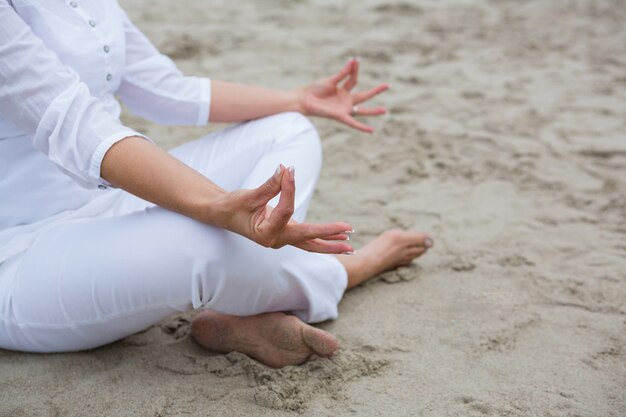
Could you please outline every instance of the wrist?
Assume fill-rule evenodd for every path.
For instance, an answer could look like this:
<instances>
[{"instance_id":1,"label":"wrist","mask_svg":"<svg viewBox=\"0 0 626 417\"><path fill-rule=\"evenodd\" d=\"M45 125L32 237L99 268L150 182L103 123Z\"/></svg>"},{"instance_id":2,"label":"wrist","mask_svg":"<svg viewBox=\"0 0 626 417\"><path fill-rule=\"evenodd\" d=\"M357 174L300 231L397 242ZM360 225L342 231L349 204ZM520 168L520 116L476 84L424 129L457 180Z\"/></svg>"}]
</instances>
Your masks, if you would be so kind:
<instances>
[{"instance_id":1,"label":"wrist","mask_svg":"<svg viewBox=\"0 0 626 417\"><path fill-rule=\"evenodd\" d=\"M190 216L206 224L222 228L226 228L228 221L227 217L230 210L226 206L226 198L229 193L216 186L214 187L210 187L200 195L193 205L194 216Z\"/></svg>"},{"instance_id":2,"label":"wrist","mask_svg":"<svg viewBox=\"0 0 626 417\"><path fill-rule=\"evenodd\" d=\"M288 104L289 111L293 111L301 113L307 115L306 109L304 105L304 100L305 94L304 89L300 88L287 92L289 106Z\"/></svg>"},{"instance_id":3,"label":"wrist","mask_svg":"<svg viewBox=\"0 0 626 417\"><path fill-rule=\"evenodd\" d=\"M239 234L243 236L247 236L246 230L248 223L244 212L246 207L246 201L242 198L244 193L249 190L239 190L230 192L224 191L220 189L220 192L211 196L205 207L205 212L208 219L205 223L226 230Z\"/></svg>"}]
</instances>

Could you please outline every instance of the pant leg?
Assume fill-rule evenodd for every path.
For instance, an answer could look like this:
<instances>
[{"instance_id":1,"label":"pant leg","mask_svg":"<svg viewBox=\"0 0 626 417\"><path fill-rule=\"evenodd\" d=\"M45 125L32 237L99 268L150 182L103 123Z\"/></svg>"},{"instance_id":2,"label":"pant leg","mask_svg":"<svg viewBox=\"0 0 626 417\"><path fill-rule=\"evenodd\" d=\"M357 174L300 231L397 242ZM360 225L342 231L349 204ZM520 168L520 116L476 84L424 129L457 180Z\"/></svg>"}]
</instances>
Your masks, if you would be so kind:
<instances>
[{"instance_id":1,"label":"pant leg","mask_svg":"<svg viewBox=\"0 0 626 417\"><path fill-rule=\"evenodd\" d=\"M216 276L217 262L223 258L220 235L225 232L158 207L151 207L119 217L75 220L58 225L43 232L17 263L13 275L4 286L10 297L4 300L0 325L0 347L19 350L42 352L78 350L100 346L146 328L151 324L175 312L189 308L200 299L198 281Z\"/></svg>"},{"instance_id":2,"label":"pant leg","mask_svg":"<svg viewBox=\"0 0 626 417\"><path fill-rule=\"evenodd\" d=\"M149 206L113 217L78 220L61 224L43 233L24 255L0 266L0 335L0 347L41 352L76 350L100 346L141 330L177 311L202 307L233 314L248 315L271 311L292 311L306 321L320 321L337 317L337 306L347 283L345 270L333 256L308 253L295 248L266 249L240 236L202 224L159 207ZM217 171L217 181L227 189L248 184L255 186L271 175L279 161L307 169L312 175L299 175L299 215L303 217L317 177L312 149L319 153L319 142L311 146L292 146L306 134L288 135L296 130L288 115L280 115L230 129L215 136L222 139L201 140L172 151L191 165L205 167L205 176ZM235 151L224 149L214 155L205 148L225 146L231 138ZM264 136L263 146L253 143L243 146L249 136ZM295 117L296 128L302 128L307 124Z\"/></svg>"}]
</instances>

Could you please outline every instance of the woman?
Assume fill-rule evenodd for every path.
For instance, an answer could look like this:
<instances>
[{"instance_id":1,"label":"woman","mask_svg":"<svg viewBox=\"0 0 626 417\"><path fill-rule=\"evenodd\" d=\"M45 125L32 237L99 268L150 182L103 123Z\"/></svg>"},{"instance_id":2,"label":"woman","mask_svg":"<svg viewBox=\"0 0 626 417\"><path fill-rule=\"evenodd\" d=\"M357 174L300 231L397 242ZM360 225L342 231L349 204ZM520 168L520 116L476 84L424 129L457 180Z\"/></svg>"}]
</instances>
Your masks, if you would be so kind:
<instances>
[{"instance_id":1,"label":"woman","mask_svg":"<svg viewBox=\"0 0 626 417\"><path fill-rule=\"evenodd\" d=\"M422 233L395 231L384 233L355 255L347 241L353 228L348 223L302 224L321 168L321 148L316 131L302 114L332 118L361 131L373 131L352 116L384 114L385 109L359 106L388 88L384 85L355 94L359 62L351 59L339 73L298 90L285 92L185 76L145 38L113 0L0 0L0 347L33 352L69 351L97 347L141 330L177 311L203 308L192 323L192 334L200 344L216 351L241 351L273 367L301 363L312 354L329 356L339 347L332 335L305 324L337 318L337 305L344 291L385 270L408 263L426 251L433 241ZM165 153L148 138L122 125L116 94L133 112L158 123L203 125L208 122L243 122Z\"/></svg>"}]
</instances>

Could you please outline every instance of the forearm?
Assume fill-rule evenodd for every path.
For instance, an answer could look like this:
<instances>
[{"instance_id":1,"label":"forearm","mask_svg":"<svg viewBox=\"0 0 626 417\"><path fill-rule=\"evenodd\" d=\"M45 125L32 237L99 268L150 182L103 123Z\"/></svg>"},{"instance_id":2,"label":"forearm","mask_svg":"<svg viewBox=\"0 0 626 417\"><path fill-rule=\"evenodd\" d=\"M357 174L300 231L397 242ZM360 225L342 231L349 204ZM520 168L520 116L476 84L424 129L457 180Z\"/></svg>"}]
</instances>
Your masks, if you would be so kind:
<instances>
[{"instance_id":1,"label":"forearm","mask_svg":"<svg viewBox=\"0 0 626 417\"><path fill-rule=\"evenodd\" d=\"M101 167L101 176L110 183L132 194L163 207L177 212L205 223L221 227L220 221L212 209L214 201L226 192L220 187L196 171L179 161L162 149L139 137L129 137L118 142L111 147L104 156Z\"/></svg>"},{"instance_id":2,"label":"forearm","mask_svg":"<svg viewBox=\"0 0 626 417\"><path fill-rule=\"evenodd\" d=\"M267 116L278 113L290 111L301 111L300 104L300 98L297 91L284 91L213 80L211 90L211 107L209 121L214 122L223 122L227 123L244 121Z\"/></svg>"}]
</instances>

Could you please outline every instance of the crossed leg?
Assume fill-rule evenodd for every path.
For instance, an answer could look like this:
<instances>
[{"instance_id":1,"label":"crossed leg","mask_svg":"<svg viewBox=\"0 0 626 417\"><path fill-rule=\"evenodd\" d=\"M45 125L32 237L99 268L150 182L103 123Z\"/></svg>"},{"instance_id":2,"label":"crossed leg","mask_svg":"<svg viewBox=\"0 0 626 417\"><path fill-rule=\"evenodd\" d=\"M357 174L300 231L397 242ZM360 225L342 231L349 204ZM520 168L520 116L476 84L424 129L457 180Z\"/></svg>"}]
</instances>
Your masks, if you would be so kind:
<instances>
[{"instance_id":1,"label":"crossed leg","mask_svg":"<svg viewBox=\"0 0 626 417\"><path fill-rule=\"evenodd\" d=\"M87 349L109 343L143 329L178 311L204 308L240 316L251 316L267 312L288 311L303 321L317 322L337 317L337 305L347 285L346 271L333 256L305 252L291 246L277 250L264 248L238 235L200 223L117 190L113 207L101 216L63 222L44 230L25 253L2 265L3 275L0 281L0 347L24 351L51 352ZM303 220L314 189L321 164L321 150L317 134L311 124L300 115L292 113L278 115L235 126L174 149L172 154L228 190L257 187L272 175L279 163L295 166L297 188L294 218Z\"/></svg>"}]
</instances>

